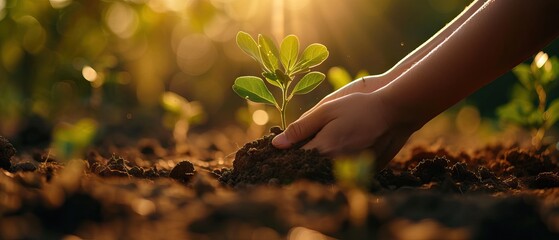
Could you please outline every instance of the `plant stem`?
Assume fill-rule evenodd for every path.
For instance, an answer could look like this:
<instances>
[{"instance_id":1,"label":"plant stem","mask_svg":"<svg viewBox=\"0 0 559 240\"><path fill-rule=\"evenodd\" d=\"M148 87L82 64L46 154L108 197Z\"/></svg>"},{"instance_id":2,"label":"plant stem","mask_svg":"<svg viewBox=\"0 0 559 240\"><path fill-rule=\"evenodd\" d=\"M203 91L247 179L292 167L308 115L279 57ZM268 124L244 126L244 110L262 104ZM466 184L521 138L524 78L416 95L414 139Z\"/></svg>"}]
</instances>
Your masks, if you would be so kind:
<instances>
[{"instance_id":1,"label":"plant stem","mask_svg":"<svg viewBox=\"0 0 559 240\"><path fill-rule=\"evenodd\" d=\"M287 124L286 123L286 114L287 96L287 86L284 90L282 87L282 103L280 111L281 119L282 129L285 130Z\"/></svg>"}]
</instances>

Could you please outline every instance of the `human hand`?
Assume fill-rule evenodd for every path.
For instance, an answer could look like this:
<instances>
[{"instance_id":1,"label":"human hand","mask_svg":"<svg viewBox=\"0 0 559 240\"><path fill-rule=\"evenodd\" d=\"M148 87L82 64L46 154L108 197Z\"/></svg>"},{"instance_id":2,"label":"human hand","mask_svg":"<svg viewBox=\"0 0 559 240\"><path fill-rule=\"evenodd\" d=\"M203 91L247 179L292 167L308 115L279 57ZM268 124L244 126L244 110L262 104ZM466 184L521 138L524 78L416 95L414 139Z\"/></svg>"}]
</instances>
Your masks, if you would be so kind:
<instances>
[{"instance_id":1,"label":"human hand","mask_svg":"<svg viewBox=\"0 0 559 240\"><path fill-rule=\"evenodd\" d=\"M396 154L404 144L412 133L422 126L411 119L406 119L405 114L401 113L383 100L383 90L370 93L352 93L324 103L308 112L303 116L288 126L284 132L276 136L272 142L275 147L282 149L289 148L294 144L315 135L302 149L316 149L323 154L330 155L346 154L369 148L375 153L378 169L384 167Z\"/></svg>"}]
</instances>

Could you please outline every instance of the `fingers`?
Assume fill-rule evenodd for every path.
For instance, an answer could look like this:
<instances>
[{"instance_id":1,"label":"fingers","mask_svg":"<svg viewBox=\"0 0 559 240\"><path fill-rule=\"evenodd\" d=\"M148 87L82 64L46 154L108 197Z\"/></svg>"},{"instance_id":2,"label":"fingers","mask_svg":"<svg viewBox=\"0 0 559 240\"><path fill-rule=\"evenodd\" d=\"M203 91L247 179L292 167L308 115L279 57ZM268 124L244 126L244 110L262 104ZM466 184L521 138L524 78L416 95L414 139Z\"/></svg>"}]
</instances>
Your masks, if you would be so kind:
<instances>
[{"instance_id":1,"label":"fingers","mask_svg":"<svg viewBox=\"0 0 559 240\"><path fill-rule=\"evenodd\" d=\"M272 140L272 144L277 148L281 149L285 149L290 147L294 144L301 141L306 139L313 135L325 126L324 125L330 121L329 117L324 109L325 108L317 108L307 115L300 118L288 126L285 131L278 135Z\"/></svg>"}]
</instances>

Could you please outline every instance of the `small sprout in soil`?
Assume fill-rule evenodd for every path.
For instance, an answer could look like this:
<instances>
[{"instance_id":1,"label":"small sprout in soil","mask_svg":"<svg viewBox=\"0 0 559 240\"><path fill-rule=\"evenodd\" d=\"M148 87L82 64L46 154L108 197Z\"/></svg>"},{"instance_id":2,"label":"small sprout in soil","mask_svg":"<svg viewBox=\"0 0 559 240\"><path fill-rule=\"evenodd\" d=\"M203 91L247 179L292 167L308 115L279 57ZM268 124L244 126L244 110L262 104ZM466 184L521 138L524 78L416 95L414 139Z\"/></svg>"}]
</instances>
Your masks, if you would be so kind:
<instances>
[{"instance_id":1,"label":"small sprout in soil","mask_svg":"<svg viewBox=\"0 0 559 240\"><path fill-rule=\"evenodd\" d=\"M85 149L94 139L97 132L98 126L97 122L91 119L86 118L80 120L74 124L61 123L55 128L53 136L53 142L52 144L58 158L68 161L81 155Z\"/></svg>"},{"instance_id":2,"label":"small sprout in soil","mask_svg":"<svg viewBox=\"0 0 559 240\"><path fill-rule=\"evenodd\" d=\"M161 104L164 110L165 110L164 123L166 127L173 130L173 135L176 141L180 143L185 142L188 131L191 126L202 123L205 119L205 113L203 108L199 102L193 101L189 101L183 97L173 92L165 92L161 98Z\"/></svg>"},{"instance_id":3,"label":"small sprout in soil","mask_svg":"<svg viewBox=\"0 0 559 240\"><path fill-rule=\"evenodd\" d=\"M325 74L315 71L310 72L310 69L319 65L326 60L329 55L327 48L323 44L314 43L305 48L302 54L299 54L299 39L294 35L290 35L284 38L279 48L276 45L272 39L263 35L258 35L258 42L253 39L248 33L240 31L237 35L236 40L239 47L248 55L258 62L263 71L262 75L268 83L280 89L281 95L279 104L264 82L260 77L252 76L242 76L237 78L233 86L233 90L241 97L254 102L267 104L275 106L281 114L281 120L282 128L285 129L286 125L286 107L288 103L294 95L300 95L308 93L316 88L325 78ZM303 77L296 81L296 77L305 73ZM294 87L290 87L296 82Z\"/></svg>"},{"instance_id":4,"label":"small sprout in soil","mask_svg":"<svg viewBox=\"0 0 559 240\"><path fill-rule=\"evenodd\" d=\"M532 130L532 143L536 146L541 146L544 135L559 119L559 99L549 99L551 91L557 86L557 79L559 76L559 59L555 56L550 58L546 53L539 52L535 57L531 64L520 64L512 70L520 82L514 86L512 93L511 100L506 104L497 109L497 114L502 121L513 123Z\"/></svg>"}]
</instances>

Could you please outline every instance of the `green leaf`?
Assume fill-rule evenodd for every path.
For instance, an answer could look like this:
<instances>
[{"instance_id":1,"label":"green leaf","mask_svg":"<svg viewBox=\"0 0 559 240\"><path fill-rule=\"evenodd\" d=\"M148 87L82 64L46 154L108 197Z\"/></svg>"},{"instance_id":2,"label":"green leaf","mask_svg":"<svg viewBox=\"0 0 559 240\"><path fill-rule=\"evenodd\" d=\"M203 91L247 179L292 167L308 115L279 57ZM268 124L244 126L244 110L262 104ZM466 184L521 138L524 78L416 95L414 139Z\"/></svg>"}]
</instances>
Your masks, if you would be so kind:
<instances>
[{"instance_id":1,"label":"green leaf","mask_svg":"<svg viewBox=\"0 0 559 240\"><path fill-rule=\"evenodd\" d=\"M259 50L260 56L264 65L270 72L274 72L275 70L279 68L278 57L279 59L279 52L273 40L266 36L260 34L258 37L259 46Z\"/></svg>"},{"instance_id":2,"label":"green leaf","mask_svg":"<svg viewBox=\"0 0 559 240\"><path fill-rule=\"evenodd\" d=\"M316 43L309 45L304 51L302 57L295 67L295 69L302 69L315 67L323 62L328 58L329 54L328 50L327 50L326 46L325 46L321 44Z\"/></svg>"},{"instance_id":3,"label":"green leaf","mask_svg":"<svg viewBox=\"0 0 559 240\"><path fill-rule=\"evenodd\" d=\"M549 58L547 63L540 69L542 71L541 76L541 82L544 88L546 88L555 80L556 80L559 74L559 62L556 56L551 58Z\"/></svg>"},{"instance_id":4,"label":"green leaf","mask_svg":"<svg viewBox=\"0 0 559 240\"><path fill-rule=\"evenodd\" d=\"M267 72L263 72L262 74L268 82L274 86L281 88L282 88L280 81L276 75L277 74Z\"/></svg>"},{"instance_id":5,"label":"green leaf","mask_svg":"<svg viewBox=\"0 0 559 240\"><path fill-rule=\"evenodd\" d=\"M298 38L294 35L290 35L286 37L285 37L282 42L280 48L280 56L283 67L286 71L288 73L291 71L297 62L298 55L299 49L299 42Z\"/></svg>"},{"instance_id":6,"label":"green leaf","mask_svg":"<svg viewBox=\"0 0 559 240\"><path fill-rule=\"evenodd\" d=\"M262 60L261 60L258 46L256 42L248 33L241 31L239 31L236 37L236 40L237 44L241 50L261 64L262 64Z\"/></svg>"},{"instance_id":7,"label":"green leaf","mask_svg":"<svg viewBox=\"0 0 559 240\"><path fill-rule=\"evenodd\" d=\"M333 67L329 69L328 74L328 79L329 83L333 86L334 90L336 90L351 82L352 80L351 75L344 69L340 67Z\"/></svg>"},{"instance_id":8,"label":"green leaf","mask_svg":"<svg viewBox=\"0 0 559 240\"><path fill-rule=\"evenodd\" d=\"M530 65L525 64L521 64L517 66L511 71L516 75L516 76L524 87L529 90L533 89L533 74Z\"/></svg>"},{"instance_id":9,"label":"green leaf","mask_svg":"<svg viewBox=\"0 0 559 240\"><path fill-rule=\"evenodd\" d=\"M237 78L233 86L233 90L240 96L253 102L270 104L276 106L277 106L276 100L266 86L262 79L257 77L251 76L243 76Z\"/></svg>"},{"instance_id":10,"label":"green leaf","mask_svg":"<svg viewBox=\"0 0 559 240\"><path fill-rule=\"evenodd\" d=\"M506 122L511 122L522 126L529 127L531 123L529 118L531 114L535 111L535 108L530 101L516 99L502 106L497 109L497 114L500 119Z\"/></svg>"},{"instance_id":11,"label":"green leaf","mask_svg":"<svg viewBox=\"0 0 559 240\"><path fill-rule=\"evenodd\" d=\"M316 72L311 72L305 75L296 85L291 95L296 94L305 94L311 91L317 87L325 78L325 74L318 72L314 71Z\"/></svg>"},{"instance_id":12,"label":"green leaf","mask_svg":"<svg viewBox=\"0 0 559 240\"><path fill-rule=\"evenodd\" d=\"M551 128L559 119L559 99L555 99L557 100L552 101L549 106L545 113L546 119L547 117L546 124L546 128Z\"/></svg>"},{"instance_id":13,"label":"green leaf","mask_svg":"<svg viewBox=\"0 0 559 240\"><path fill-rule=\"evenodd\" d=\"M284 84L284 85L292 80L289 76L287 76L284 72L279 69L278 68L275 72L275 74L280 82Z\"/></svg>"}]
</instances>

